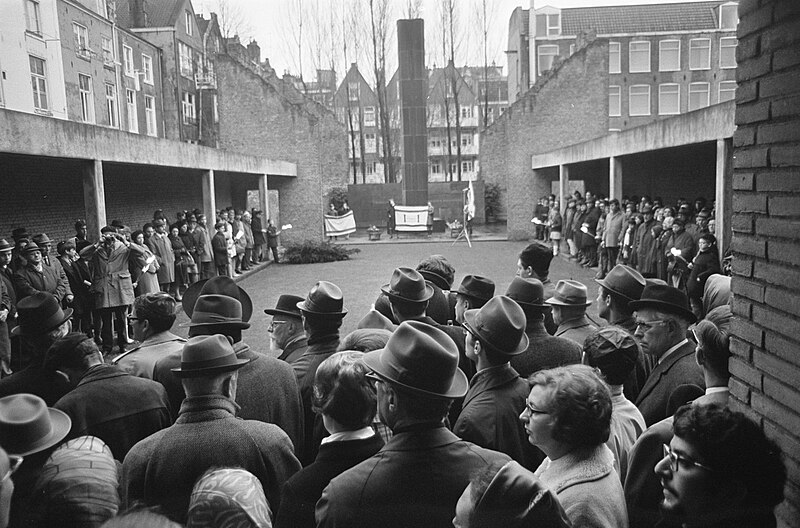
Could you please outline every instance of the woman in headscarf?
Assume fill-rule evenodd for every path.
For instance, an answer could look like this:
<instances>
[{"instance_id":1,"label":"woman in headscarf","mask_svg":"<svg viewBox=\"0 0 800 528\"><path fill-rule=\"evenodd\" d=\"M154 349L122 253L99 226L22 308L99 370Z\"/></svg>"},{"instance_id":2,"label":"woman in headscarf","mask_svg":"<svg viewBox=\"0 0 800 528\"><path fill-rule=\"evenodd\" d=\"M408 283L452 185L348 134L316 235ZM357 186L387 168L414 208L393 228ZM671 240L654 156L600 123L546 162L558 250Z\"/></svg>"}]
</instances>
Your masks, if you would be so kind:
<instances>
[{"instance_id":1,"label":"woman in headscarf","mask_svg":"<svg viewBox=\"0 0 800 528\"><path fill-rule=\"evenodd\" d=\"M261 483L252 473L240 468L212 468L202 475L195 484L190 499L187 521L187 528L225 528L229 527L246 528L272 528L272 513Z\"/></svg>"}]
</instances>

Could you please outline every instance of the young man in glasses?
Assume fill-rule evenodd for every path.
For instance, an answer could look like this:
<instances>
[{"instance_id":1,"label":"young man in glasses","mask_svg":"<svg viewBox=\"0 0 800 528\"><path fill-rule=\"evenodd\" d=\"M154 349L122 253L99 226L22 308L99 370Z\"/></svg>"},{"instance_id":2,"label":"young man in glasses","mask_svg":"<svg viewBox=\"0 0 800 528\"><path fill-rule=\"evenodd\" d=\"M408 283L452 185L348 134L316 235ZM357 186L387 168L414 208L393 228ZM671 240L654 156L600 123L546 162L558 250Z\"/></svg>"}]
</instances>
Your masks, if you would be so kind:
<instances>
[{"instance_id":1,"label":"young man in glasses","mask_svg":"<svg viewBox=\"0 0 800 528\"><path fill-rule=\"evenodd\" d=\"M782 500L786 471L780 459L780 450L767 438L759 427L744 415L716 404L708 405L684 405L674 415L674 436L669 446L664 446L665 457L655 466L655 473L659 476L663 494L662 511L664 516L690 527L776 526L776 521L773 510Z\"/></svg>"}]
</instances>

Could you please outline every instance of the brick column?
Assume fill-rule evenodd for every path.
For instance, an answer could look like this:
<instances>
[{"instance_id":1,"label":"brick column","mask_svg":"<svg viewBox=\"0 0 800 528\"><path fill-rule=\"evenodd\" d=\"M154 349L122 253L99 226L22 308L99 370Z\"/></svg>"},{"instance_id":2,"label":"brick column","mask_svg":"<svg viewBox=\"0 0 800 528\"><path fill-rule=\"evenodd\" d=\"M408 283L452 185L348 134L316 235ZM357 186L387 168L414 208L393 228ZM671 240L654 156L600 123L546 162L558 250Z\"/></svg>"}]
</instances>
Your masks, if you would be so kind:
<instances>
[{"instance_id":1,"label":"brick column","mask_svg":"<svg viewBox=\"0 0 800 528\"><path fill-rule=\"evenodd\" d=\"M209 233L213 233L213 227L216 221L215 179L213 170L208 170L203 172L201 177L202 185L202 208L207 220L207 225L211 227Z\"/></svg>"},{"instance_id":2,"label":"brick column","mask_svg":"<svg viewBox=\"0 0 800 528\"><path fill-rule=\"evenodd\" d=\"M569 192L569 169L568 165L559 165L559 195L560 193L559 201L562 214L566 211Z\"/></svg>"},{"instance_id":3,"label":"brick column","mask_svg":"<svg viewBox=\"0 0 800 528\"><path fill-rule=\"evenodd\" d=\"M616 199L621 201L622 195L622 165L620 160L613 156L609 157L609 199Z\"/></svg>"},{"instance_id":4,"label":"brick column","mask_svg":"<svg viewBox=\"0 0 800 528\"><path fill-rule=\"evenodd\" d=\"M103 170L103 165L101 160L92 160L85 163L83 170L83 185L84 197L85 217L87 224L87 237L95 240L99 239L100 229L107 225Z\"/></svg>"}]
</instances>

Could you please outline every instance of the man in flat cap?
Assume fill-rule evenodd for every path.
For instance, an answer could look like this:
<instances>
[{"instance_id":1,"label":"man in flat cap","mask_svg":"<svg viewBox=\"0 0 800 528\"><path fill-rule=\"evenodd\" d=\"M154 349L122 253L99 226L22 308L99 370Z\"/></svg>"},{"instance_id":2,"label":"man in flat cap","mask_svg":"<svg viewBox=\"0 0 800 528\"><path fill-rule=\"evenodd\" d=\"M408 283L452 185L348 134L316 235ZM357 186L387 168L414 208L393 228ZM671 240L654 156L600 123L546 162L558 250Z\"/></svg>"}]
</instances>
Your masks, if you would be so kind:
<instances>
[{"instance_id":1,"label":"man in flat cap","mask_svg":"<svg viewBox=\"0 0 800 528\"><path fill-rule=\"evenodd\" d=\"M367 353L362 360L375 375L380 419L393 430L393 437L377 454L331 480L316 507L317 526L321 528L342 527L376 527L389 528L410 526L449 527L454 516L456 503L476 468L496 462L504 463L510 460L507 455L483 448L462 440L448 430L443 424L451 399L466 395L468 385L466 377L458 368L458 350L445 333L427 324L413 321L401 323L388 342L386 348Z\"/></svg>"}]
</instances>

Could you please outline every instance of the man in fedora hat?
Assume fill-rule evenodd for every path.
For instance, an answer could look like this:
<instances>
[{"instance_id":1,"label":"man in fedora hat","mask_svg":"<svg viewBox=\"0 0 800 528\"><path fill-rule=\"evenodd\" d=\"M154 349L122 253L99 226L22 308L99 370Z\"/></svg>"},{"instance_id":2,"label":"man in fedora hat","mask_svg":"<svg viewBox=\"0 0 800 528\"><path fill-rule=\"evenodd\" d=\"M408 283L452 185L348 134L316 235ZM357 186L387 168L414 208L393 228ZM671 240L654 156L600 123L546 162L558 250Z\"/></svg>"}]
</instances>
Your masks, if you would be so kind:
<instances>
[{"instance_id":1,"label":"man in fedora hat","mask_svg":"<svg viewBox=\"0 0 800 528\"><path fill-rule=\"evenodd\" d=\"M184 344L186 340L172 333L171 330L177 317L177 305L173 297L163 292L156 292L138 296L134 301L132 312L128 319L133 331L133 336L139 345L116 357L111 361L127 372L135 376L154 380L155 367L160 360L170 355L174 355L179 358ZM173 406L172 410L176 415L178 408Z\"/></svg>"},{"instance_id":2,"label":"man in fedora hat","mask_svg":"<svg viewBox=\"0 0 800 528\"><path fill-rule=\"evenodd\" d=\"M646 280L637 270L622 264L618 264L608 273L604 279L594 279L599 286L598 290L597 303L599 316L610 324L624 329L632 335L636 332L636 322L629 304L634 301L639 300L646 285ZM624 393L629 400L635 401L640 390L655 365L651 358L640 351L635 368L631 372L628 378L624 383Z\"/></svg>"},{"instance_id":3,"label":"man in fedora hat","mask_svg":"<svg viewBox=\"0 0 800 528\"><path fill-rule=\"evenodd\" d=\"M308 343L303 326L301 313L297 305L303 298L295 295L283 294L279 298L274 309L264 309L265 314L272 316L272 320L268 328L270 339L270 351L274 353L280 352L278 359L286 362L291 365L307 351Z\"/></svg>"},{"instance_id":4,"label":"man in fedora hat","mask_svg":"<svg viewBox=\"0 0 800 528\"><path fill-rule=\"evenodd\" d=\"M378 411L382 422L392 429L393 437L377 454L331 480L316 507L316 520L320 528L345 526L389 528L407 526L451 527L457 501L477 467L483 467L495 462L503 464L510 460L507 455L480 447L460 439L443 425L451 399L465 395L469 386L466 377L458 368L458 350L442 331L427 324L412 321L401 323L384 348L365 354L363 361L376 377Z\"/></svg>"},{"instance_id":5,"label":"man in fedora hat","mask_svg":"<svg viewBox=\"0 0 800 528\"><path fill-rule=\"evenodd\" d=\"M70 318L72 314L72 309L64 310L50 293L39 292L23 299L17 304L17 326L12 329L11 335L19 337L22 353L19 357L12 357L12 367L14 374L0 380L0 397L14 394L31 393L45 400L48 405L52 405L71 389L70 385L63 376L44 367L45 354L53 342L67 334L71 328Z\"/></svg>"},{"instance_id":6,"label":"man in fedora hat","mask_svg":"<svg viewBox=\"0 0 800 528\"><path fill-rule=\"evenodd\" d=\"M491 279L476 275L466 275L456 291L455 315L457 324L463 324L465 311L472 309L480 309L494 296L495 284Z\"/></svg>"},{"instance_id":7,"label":"man in fedora hat","mask_svg":"<svg viewBox=\"0 0 800 528\"><path fill-rule=\"evenodd\" d=\"M511 366L525 379L537 371L580 362L581 354L580 345L569 339L550 335L545 328L545 314L551 313L551 305L544 303L544 286L539 279L514 277L505 295L517 302L522 309L526 319L526 326L525 331L529 344L525 351L511 357Z\"/></svg>"},{"instance_id":8,"label":"man in fedora hat","mask_svg":"<svg viewBox=\"0 0 800 528\"><path fill-rule=\"evenodd\" d=\"M535 470L544 458L536 447L529 443L525 430L519 426L519 416L530 390L527 383L510 364L510 360L527 349L528 340L525 334L526 319L521 307L507 296L495 296L479 310L469 310L465 313L466 347L467 357L476 364L477 372L470 382L459 417L452 430L455 434L465 440L486 448L502 452L531 470Z\"/></svg>"},{"instance_id":9,"label":"man in fedora hat","mask_svg":"<svg viewBox=\"0 0 800 528\"><path fill-rule=\"evenodd\" d=\"M555 293L555 286L549 278L549 267L553 257L552 251L544 245L535 242L525 247L520 254L518 258L516 276L522 278L530 278L539 280L543 286L545 299L552 297ZM553 320L552 311L549 310L543 313L545 317L544 321L545 327L550 335L554 335L558 325Z\"/></svg>"},{"instance_id":10,"label":"man in fedora hat","mask_svg":"<svg viewBox=\"0 0 800 528\"><path fill-rule=\"evenodd\" d=\"M55 403L54 407L67 413L73 421L69 439L86 435L97 436L106 443L117 460L123 460L128 451L139 441L172 424L172 418L166 392L163 386L154 381L132 376L117 366L104 363L102 355L95 342L83 333L73 332L55 342L48 350L45 361L46 368L64 373L75 387Z\"/></svg>"},{"instance_id":11,"label":"man in fedora hat","mask_svg":"<svg viewBox=\"0 0 800 528\"><path fill-rule=\"evenodd\" d=\"M4 491L0 499L0 510L8 507L6 501L10 498L10 526L36 526L34 519L37 512L33 506L35 485L43 471L43 467L51 452L64 440L71 428L71 421L68 415L62 411L48 406L44 400L34 394L22 393L0 397L0 445L12 463L0 484ZM7 486L6 480L10 481L13 473L13 486ZM13 495L5 493L13 489Z\"/></svg>"},{"instance_id":12,"label":"man in fedora hat","mask_svg":"<svg viewBox=\"0 0 800 528\"><path fill-rule=\"evenodd\" d=\"M270 505L279 505L281 488L288 478L300 469L291 441L284 431L275 424L236 418L236 403L238 371L252 360L238 358L228 338L221 335L201 335L189 339L183 349L180 366L172 371L181 380L187 396L180 409L180 413L175 424L154 434L135 445L124 459L121 483L121 497L126 508L139 501L149 506L160 506L165 514L177 522L186 523L190 495L195 482L204 472L213 467L240 467L250 472L260 480Z\"/></svg>"},{"instance_id":13,"label":"man in fedora hat","mask_svg":"<svg viewBox=\"0 0 800 528\"><path fill-rule=\"evenodd\" d=\"M347 311L343 308L343 295L341 289L334 284L326 281L318 281L310 291L305 299L296 305L301 312L304 329L308 338L308 349L292 365L297 379L303 406L305 440L301 460L308 465L315 460L320 442L326 433L321 417L313 410L313 385L317 366L338 350L340 339L339 331Z\"/></svg>"},{"instance_id":14,"label":"man in fedora hat","mask_svg":"<svg viewBox=\"0 0 800 528\"><path fill-rule=\"evenodd\" d=\"M586 315L586 309L591 303L587 298L587 287L580 282L572 280L561 280L557 283L555 294L545 301L553 307L553 318L558 327L555 335L571 340L581 346L586 338L598 329L593 325Z\"/></svg>"},{"instance_id":15,"label":"man in fedora hat","mask_svg":"<svg viewBox=\"0 0 800 528\"><path fill-rule=\"evenodd\" d=\"M291 366L277 359L255 351L242 339L242 331L250 327L247 321L252 313L252 304L247 294L228 277L217 277L204 284L192 308L188 309L191 319L188 325L190 338L202 335L223 335L230 340L237 358L249 362L238 371L236 402L239 407L237 416L246 420L254 420L276 424L288 434L295 447L295 452L299 453L303 438L302 406L296 380ZM181 356L173 352L157 361L154 370L154 379L165 386L173 409L179 409L184 399L184 387L173 373L173 369L180 365ZM248 306L248 312L243 312L244 306ZM190 301L194 294L188 296Z\"/></svg>"},{"instance_id":16,"label":"man in fedora hat","mask_svg":"<svg viewBox=\"0 0 800 528\"><path fill-rule=\"evenodd\" d=\"M51 258L51 254L53 242L46 233L35 234L32 239L33 243L37 244L41 251L42 257L42 265L52 267L61 280L65 282L66 292L63 303L70 304L74 301L74 293L61 263L57 258Z\"/></svg>"},{"instance_id":17,"label":"man in fedora hat","mask_svg":"<svg viewBox=\"0 0 800 528\"><path fill-rule=\"evenodd\" d=\"M114 344L114 328L116 330L119 353L124 353L127 342L126 331L127 327L126 316L128 306L134 303L134 294L129 267L131 258L144 256L146 248L128 240L113 227L107 225L101 229L101 237L98 242L87 247L81 252L81 257L89 261L92 274L92 282L91 291L94 296L94 307L100 313L99 334L102 340L102 349L104 354L110 354Z\"/></svg>"},{"instance_id":18,"label":"man in fedora hat","mask_svg":"<svg viewBox=\"0 0 800 528\"><path fill-rule=\"evenodd\" d=\"M635 402L649 426L667 417L666 407L670 397L681 384L695 385L703 390L705 386L702 370L694 360L695 345L685 337L689 325L697 320L689 305L688 298L684 292L671 286L655 284L645 287L640 300L629 303L630 308L636 312L636 337L644 353L653 358L657 362L639 393Z\"/></svg>"},{"instance_id":19,"label":"man in fedora hat","mask_svg":"<svg viewBox=\"0 0 800 528\"><path fill-rule=\"evenodd\" d=\"M69 290L70 297L72 292L68 288L68 282L61 269L61 273L53 267L44 265L41 248L35 243L31 241L22 251L27 263L23 268L18 269L14 275L14 284L18 300L39 292L45 292L51 294L60 303L66 299Z\"/></svg>"},{"instance_id":20,"label":"man in fedora hat","mask_svg":"<svg viewBox=\"0 0 800 528\"><path fill-rule=\"evenodd\" d=\"M168 236L166 222L164 218L158 218L153 221L153 225L155 232L152 236L146 239L146 243L153 254L155 256L160 267L157 273L158 281L162 291L170 293L177 298L177 291L174 290L175 286L175 258L171 243Z\"/></svg>"}]
</instances>

